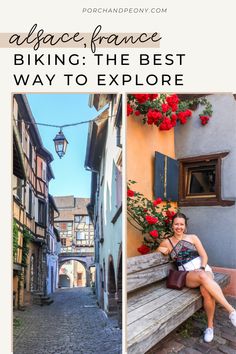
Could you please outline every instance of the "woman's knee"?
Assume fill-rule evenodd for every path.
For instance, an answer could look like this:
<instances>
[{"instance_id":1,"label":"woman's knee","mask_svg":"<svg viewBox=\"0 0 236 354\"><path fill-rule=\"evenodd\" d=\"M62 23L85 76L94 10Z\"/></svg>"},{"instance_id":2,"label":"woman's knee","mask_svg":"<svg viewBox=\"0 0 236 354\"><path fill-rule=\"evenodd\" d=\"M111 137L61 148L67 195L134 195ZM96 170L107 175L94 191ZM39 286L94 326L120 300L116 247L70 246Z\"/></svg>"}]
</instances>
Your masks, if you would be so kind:
<instances>
[{"instance_id":1,"label":"woman's knee","mask_svg":"<svg viewBox=\"0 0 236 354\"><path fill-rule=\"evenodd\" d=\"M210 279L208 275L203 271L201 271L201 273L200 271L198 275L200 283L203 284L209 281Z\"/></svg>"}]
</instances>

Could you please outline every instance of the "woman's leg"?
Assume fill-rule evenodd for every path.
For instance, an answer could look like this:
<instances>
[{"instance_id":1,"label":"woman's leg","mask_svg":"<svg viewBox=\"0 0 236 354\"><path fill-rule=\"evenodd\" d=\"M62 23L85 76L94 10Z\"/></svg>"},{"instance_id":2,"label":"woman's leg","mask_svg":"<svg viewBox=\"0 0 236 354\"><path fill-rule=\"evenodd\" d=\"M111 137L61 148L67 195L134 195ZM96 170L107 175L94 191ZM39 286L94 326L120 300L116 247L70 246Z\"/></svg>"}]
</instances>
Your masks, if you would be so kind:
<instances>
[{"instance_id":1,"label":"woman's leg","mask_svg":"<svg viewBox=\"0 0 236 354\"><path fill-rule=\"evenodd\" d=\"M200 291L203 297L203 306L207 316L207 327L213 328L214 327L213 323L215 310L215 299L214 299L203 285L200 286Z\"/></svg>"},{"instance_id":2,"label":"woman's leg","mask_svg":"<svg viewBox=\"0 0 236 354\"><path fill-rule=\"evenodd\" d=\"M215 300L203 285L200 286L200 291L203 297L203 306L207 316L207 320L208 328L213 328L213 324L215 309ZM208 275L212 280L213 278L213 277L212 273L208 272L205 273Z\"/></svg>"},{"instance_id":3,"label":"woman's leg","mask_svg":"<svg viewBox=\"0 0 236 354\"><path fill-rule=\"evenodd\" d=\"M220 287L213 279L208 276L207 272L203 271L191 271L187 274L186 281L186 286L190 288L195 288L200 286L203 285L213 298L218 302L230 313L231 313L235 310L234 309L225 298L223 293Z\"/></svg>"}]
</instances>

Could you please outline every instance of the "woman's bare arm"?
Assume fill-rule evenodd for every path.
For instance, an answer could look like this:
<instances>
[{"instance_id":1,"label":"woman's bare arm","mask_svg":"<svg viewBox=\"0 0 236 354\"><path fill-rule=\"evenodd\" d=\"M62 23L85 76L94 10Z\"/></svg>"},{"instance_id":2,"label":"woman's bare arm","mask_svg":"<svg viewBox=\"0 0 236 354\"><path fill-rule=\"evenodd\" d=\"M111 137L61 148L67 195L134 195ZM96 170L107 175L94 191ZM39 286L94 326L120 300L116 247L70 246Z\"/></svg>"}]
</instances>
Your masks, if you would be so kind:
<instances>
[{"instance_id":1,"label":"woman's bare arm","mask_svg":"<svg viewBox=\"0 0 236 354\"><path fill-rule=\"evenodd\" d=\"M193 242L198 252L200 257L201 257L201 264L204 268L206 266L208 261L208 257L206 252L199 238L195 235L192 236Z\"/></svg>"},{"instance_id":2,"label":"woman's bare arm","mask_svg":"<svg viewBox=\"0 0 236 354\"><path fill-rule=\"evenodd\" d=\"M168 255L170 252L167 246L166 240L164 240L164 242L163 240L157 249L157 252L160 252L165 255Z\"/></svg>"}]
</instances>

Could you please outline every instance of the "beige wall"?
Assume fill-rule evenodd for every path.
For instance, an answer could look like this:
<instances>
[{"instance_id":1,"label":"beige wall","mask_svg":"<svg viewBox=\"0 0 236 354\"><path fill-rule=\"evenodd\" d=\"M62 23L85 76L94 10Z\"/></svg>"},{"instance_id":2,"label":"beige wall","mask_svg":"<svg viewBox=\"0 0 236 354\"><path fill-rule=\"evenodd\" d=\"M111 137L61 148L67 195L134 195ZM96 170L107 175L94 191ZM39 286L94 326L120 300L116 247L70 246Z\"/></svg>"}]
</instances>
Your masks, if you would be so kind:
<instances>
[{"instance_id":1,"label":"beige wall","mask_svg":"<svg viewBox=\"0 0 236 354\"><path fill-rule=\"evenodd\" d=\"M127 180L131 179L136 181L138 185L134 185L133 190L135 189L150 199L154 199L153 193L154 177L154 161L155 151L157 151L173 158L175 157L174 150L174 129L167 131L161 131L155 126L143 125L140 117L129 116L127 119ZM139 255L137 248L141 245L143 238L142 234L128 223L127 224L127 256L129 257Z\"/></svg>"}]
</instances>

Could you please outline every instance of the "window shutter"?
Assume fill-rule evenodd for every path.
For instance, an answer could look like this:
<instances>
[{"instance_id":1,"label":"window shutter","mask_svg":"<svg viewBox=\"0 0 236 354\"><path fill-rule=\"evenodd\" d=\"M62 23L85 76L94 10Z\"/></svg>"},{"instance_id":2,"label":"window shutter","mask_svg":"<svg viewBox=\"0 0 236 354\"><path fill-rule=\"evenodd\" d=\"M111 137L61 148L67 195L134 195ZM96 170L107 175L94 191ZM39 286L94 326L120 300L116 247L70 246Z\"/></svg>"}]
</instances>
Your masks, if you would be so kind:
<instances>
[{"instance_id":1,"label":"window shutter","mask_svg":"<svg viewBox=\"0 0 236 354\"><path fill-rule=\"evenodd\" d=\"M29 185L27 182L26 187L25 198L26 208L26 212L29 213Z\"/></svg>"},{"instance_id":2,"label":"window shutter","mask_svg":"<svg viewBox=\"0 0 236 354\"><path fill-rule=\"evenodd\" d=\"M172 201L178 201L178 176L179 172L178 171L179 167L178 161L169 157L158 152L155 152L155 171L154 192L155 198L159 197L163 199L169 199Z\"/></svg>"},{"instance_id":3,"label":"window shutter","mask_svg":"<svg viewBox=\"0 0 236 354\"><path fill-rule=\"evenodd\" d=\"M167 159L167 195L166 197L172 201L178 201L178 185L179 169L179 165L178 161L169 157Z\"/></svg>"},{"instance_id":4,"label":"window shutter","mask_svg":"<svg viewBox=\"0 0 236 354\"><path fill-rule=\"evenodd\" d=\"M42 178L46 183L46 176L47 166L45 162L43 161L42 177Z\"/></svg>"},{"instance_id":5,"label":"window shutter","mask_svg":"<svg viewBox=\"0 0 236 354\"><path fill-rule=\"evenodd\" d=\"M158 152L155 152L155 165L154 184L154 192L155 198L159 197L163 199L164 199L164 157L166 157L162 154Z\"/></svg>"},{"instance_id":6,"label":"window shutter","mask_svg":"<svg viewBox=\"0 0 236 354\"><path fill-rule=\"evenodd\" d=\"M35 221L38 222L38 199L39 198L35 197Z\"/></svg>"}]
</instances>

